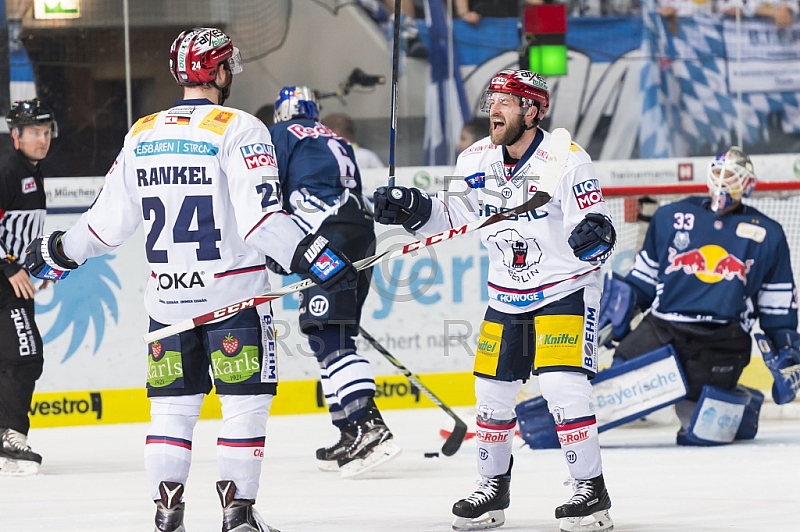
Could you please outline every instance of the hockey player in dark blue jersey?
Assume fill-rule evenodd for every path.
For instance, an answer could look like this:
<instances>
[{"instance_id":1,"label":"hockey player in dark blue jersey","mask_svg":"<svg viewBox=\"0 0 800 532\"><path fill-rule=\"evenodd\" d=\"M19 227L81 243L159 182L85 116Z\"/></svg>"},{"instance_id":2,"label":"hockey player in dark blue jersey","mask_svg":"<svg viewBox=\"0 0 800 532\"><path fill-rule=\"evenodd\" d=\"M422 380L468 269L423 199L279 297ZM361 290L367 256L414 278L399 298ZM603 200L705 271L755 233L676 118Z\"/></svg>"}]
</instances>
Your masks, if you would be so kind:
<instances>
[{"instance_id":1,"label":"hockey player in dark blue jersey","mask_svg":"<svg viewBox=\"0 0 800 532\"><path fill-rule=\"evenodd\" d=\"M727 435L700 434L704 400L709 396L734 405L744 395L753 395L749 409L744 412L738 432L754 436L761 393L736 385L751 356L751 330L756 319L775 349L766 351L764 360L774 376L773 398L779 405L793 400L800 384L800 339L798 332L797 302L787 239L780 224L742 202L754 189L756 179L750 159L739 147L732 147L710 163L708 171L709 198L691 197L659 208L650 223L643 246L627 276L609 279L601 306L600 328L610 322L618 344L614 357L615 363L629 360L668 344L675 349L687 382L686 398L675 406L681 422L678 443L691 444L726 443L734 438L738 428L728 427ZM635 330L630 331L630 319L637 309L644 311L649 308L649 312Z\"/></svg>"},{"instance_id":2,"label":"hockey player in dark blue jersey","mask_svg":"<svg viewBox=\"0 0 800 532\"><path fill-rule=\"evenodd\" d=\"M336 444L316 450L320 469L332 471L340 470L343 477L355 477L399 455L400 451L374 402L375 384L369 362L356 352L355 338L358 334L361 310L369 290L371 270L360 272L357 289L330 294L314 286L300 294L300 329L307 337L319 364L322 388L334 424L340 431L340 439ZM311 196L331 206L344 192L349 191L349 198L334 215L328 217L317 233L324 236L353 260L363 259L376 244L372 217L362 198L361 181L353 150L349 142L318 121L319 109L313 93L308 87L283 87L275 103L275 124L269 128L276 151L284 208L292 213L298 206L299 198ZM283 274L279 265L271 264L270 269Z\"/></svg>"}]
</instances>

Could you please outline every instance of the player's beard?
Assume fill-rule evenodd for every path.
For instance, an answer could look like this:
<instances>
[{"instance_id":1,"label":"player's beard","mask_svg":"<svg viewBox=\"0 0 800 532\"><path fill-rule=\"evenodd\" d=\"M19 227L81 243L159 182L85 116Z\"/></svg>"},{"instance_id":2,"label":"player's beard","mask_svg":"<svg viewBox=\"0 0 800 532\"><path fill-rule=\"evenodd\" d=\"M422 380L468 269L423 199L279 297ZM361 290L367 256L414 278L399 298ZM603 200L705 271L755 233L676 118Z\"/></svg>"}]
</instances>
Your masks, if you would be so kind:
<instances>
[{"instance_id":1,"label":"player's beard","mask_svg":"<svg viewBox=\"0 0 800 532\"><path fill-rule=\"evenodd\" d=\"M506 121L500 133L495 128L493 124L490 133L490 138L493 144L497 146L511 144L517 141L520 137L525 127L524 120L521 116L518 120Z\"/></svg>"}]
</instances>

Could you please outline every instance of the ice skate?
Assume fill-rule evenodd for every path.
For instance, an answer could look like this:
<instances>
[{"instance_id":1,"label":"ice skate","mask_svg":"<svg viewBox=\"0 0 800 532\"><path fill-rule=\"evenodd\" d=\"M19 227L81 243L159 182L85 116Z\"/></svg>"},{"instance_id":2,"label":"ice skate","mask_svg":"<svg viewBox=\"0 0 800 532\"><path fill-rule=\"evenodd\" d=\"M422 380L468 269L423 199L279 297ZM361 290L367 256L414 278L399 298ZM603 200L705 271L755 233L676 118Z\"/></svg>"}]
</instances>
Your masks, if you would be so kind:
<instances>
[{"instance_id":1,"label":"ice skate","mask_svg":"<svg viewBox=\"0 0 800 532\"><path fill-rule=\"evenodd\" d=\"M613 524L608 511L611 506L611 501L605 486L602 474L594 478L586 480L569 479L564 485L573 485L574 494L566 503L556 508L555 513L556 518L560 520L560 532L585 532L608 531L613 530Z\"/></svg>"},{"instance_id":2,"label":"ice skate","mask_svg":"<svg viewBox=\"0 0 800 532\"><path fill-rule=\"evenodd\" d=\"M354 441L337 463L341 471L342 478L352 478L363 474L398 456L401 452L401 448L394 442L392 433L387 427L376 407L372 404L365 415L356 424L357 433Z\"/></svg>"},{"instance_id":3,"label":"ice skate","mask_svg":"<svg viewBox=\"0 0 800 532\"><path fill-rule=\"evenodd\" d=\"M504 509L510 506L510 488L511 470L513 463L513 456L507 474L490 477L482 477L478 482L479 487L467 498L457 501L453 507L452 512L456 516L452 524L452 529L463 531L492 529L502 526L505 521Z\"/></svg>"},{"instance_id":4,"label":"ice skate","mask_svg":"<svg viewBox=\"0 0 800 532\"><path fill-rule=\"evenodd\" d=\"M338 442L331 446L317 449L316 456L319 469L323 471L338 471L339 467L338 460L346 455L347 450L355 441L358 431L356 425L348 424L340 430L340 438Z\"/></svg>"},{"instance_id":5,"label":"ice skate","mask_svg":"<svg viewBox=\"0 0 800 532\"><path fill-rule=\"evenodd\" d=\"M27 436L15 430L8 428L0 428L0 475L9 476L26 476L35 475L38 473L42 458L39 454L33 452L27 444Z\"/></svg>"},{"instance_id":6,"label":"ice skate","mask_svg":"<svg viewBox=\"0 0 800 532\"><path fill-rule=\"evenodd\" d=\"M157 508L155 518L155 527L154 532L185 532L185 528L183 522L185 506L182 500L184 489L184 485L176 482L163 481L159 483L159 489L160 499L155 501Z\"/></svg>"},{"instance_id":7,"label":"ice skate","mask_svg":"<svg viewBox=\"0 0 800 532\"><path fill-rule=\"evenodd\" d=\"M216 483L217 490L223 509L223 515L222 532L280 532L280 531L266 524L257 511L253 507L255 501L243 499L235 499L236 487L235 482L228 480L223 480Z\"/></svg>"}]
</instances>

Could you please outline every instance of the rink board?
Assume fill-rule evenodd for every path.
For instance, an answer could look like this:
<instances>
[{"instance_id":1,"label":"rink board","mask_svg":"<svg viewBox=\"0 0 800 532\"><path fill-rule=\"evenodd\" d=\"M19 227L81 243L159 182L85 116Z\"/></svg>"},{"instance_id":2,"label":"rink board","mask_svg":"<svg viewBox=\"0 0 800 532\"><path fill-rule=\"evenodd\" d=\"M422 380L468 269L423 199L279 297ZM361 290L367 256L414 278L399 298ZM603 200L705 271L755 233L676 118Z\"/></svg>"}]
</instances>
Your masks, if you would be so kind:
<instances>
[{"instance_id":1,"label":"rink board","mask_svg":"<svg viewBox=\"0 0 800 532\"><path fill-rule=\"evenodd\" d=\"M33 398L31 412L31 426L35 428L67 426L146 422L150 419L150 405L144 388L129 389L36 393ZM317 380L280 382L271 410L272 415L322 413L327 411ZM376 376L376 401L381 410L415 408L436 408L434 404L402 375ZM468 373L428 374L418 376L421 382L449 406L475 405L474 387L474 377ZM221 405L213 391L205 400L201 413L201 419L221 419Z\"/></svg>"}]
</instances>

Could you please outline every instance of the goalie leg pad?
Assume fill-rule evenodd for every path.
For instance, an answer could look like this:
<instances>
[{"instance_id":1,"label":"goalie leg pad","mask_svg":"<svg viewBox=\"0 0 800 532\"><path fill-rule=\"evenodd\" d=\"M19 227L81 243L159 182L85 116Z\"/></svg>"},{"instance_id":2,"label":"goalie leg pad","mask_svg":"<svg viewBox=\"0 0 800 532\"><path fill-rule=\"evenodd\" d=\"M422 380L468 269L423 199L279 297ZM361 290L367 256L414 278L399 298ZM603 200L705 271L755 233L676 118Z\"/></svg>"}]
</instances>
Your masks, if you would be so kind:
<instances>
[{"instance_id":1,"label":"goalie leg pad","mask_svg":"<svg viewBox=\"0 0 800 532\"><path fill-rule=\"evenodd\" d=\"M672 346L667 345L626 361L619 361L610 368L600 372L592 382L592 407L597 417L599 433L635 420L643 416L677 402L686 397L688 386L681 365Z\"/></svg>"},{"instance_id":2,"label":"goalie leg pad","mask_svg":"<svg viewBox=\"0 0 800 532\"><path fill-rule=\"evenodd\" d=\"M532 449L555 449L560 447L555 422L547 407L547 402L541 395L520 403L516 407L516 414L519 421L521 435L526 444Z\"/></svg>"},{"instance_id":3,"label":"goalie leg pad","mask_svg":"<svg viewBox=\"0 0 800 532\"><path fill-rule=\"evenodd\" d=\"M736 388L743 393L749 394L750 400L744 410L741 422L735 436L734 440L747 440L754 439L757 433L760 410L764 400L764 394L757 390L740 385Z\"/></svg>"},{"instance_id":4,"label":"goalie leg pad","mask_svg":"<svg viewBox=\"0 0 800 532\"><path fill-rule=\"evenodd\" d=\"M686 430L679 433L677 441L678 445L688 445L709 446L726 444L733 441L741 424L747 404L752 400L748 392L740 390L724 390L707 385L703 388L690 422Z\"/></svg>"},{"instance_id":5,"label":"goalie leg pad","mask_svg":"<svg viewBox=\"0 0 800 532\"><path fill-rule=\"evenodd\" d=\"M478 444L477 451L477 462L479 474L485 477L492 477L505 474L508 470L511 459L513 439L516 425L516 419L514 411L516 397L521 385L521 381L504 382L476 377L475 388L477 403L477 424L476 439Z\"/></svg>"}]
</instances>

